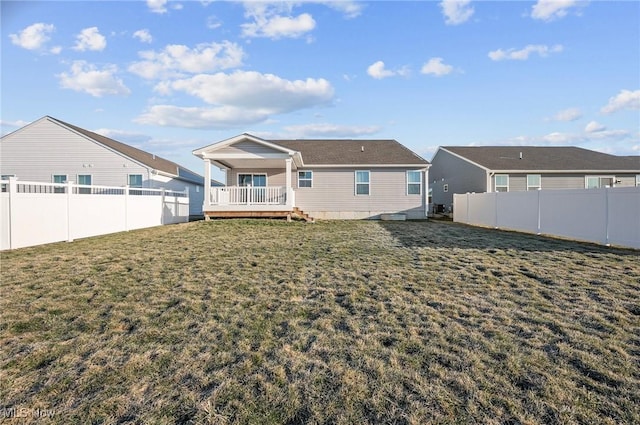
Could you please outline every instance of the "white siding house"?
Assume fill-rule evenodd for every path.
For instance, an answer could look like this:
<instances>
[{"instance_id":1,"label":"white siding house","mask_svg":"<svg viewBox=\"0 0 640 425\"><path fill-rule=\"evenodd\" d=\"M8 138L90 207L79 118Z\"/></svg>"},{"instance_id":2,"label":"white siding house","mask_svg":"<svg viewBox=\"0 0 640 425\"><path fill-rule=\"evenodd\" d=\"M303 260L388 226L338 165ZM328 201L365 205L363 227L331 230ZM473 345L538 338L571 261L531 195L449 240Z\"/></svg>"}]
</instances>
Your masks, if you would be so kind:
<instances>
[{"instance_id":1,"label":"white siding house","mask_svg":"<svg viewBox=\"0 0 640 425\"><path fill-rule=\"evenodd\" d=\"M201 176L170 161L152 154L95 133L50 117L46 116L1 138L0 145L0 169L3 177L15 176L20 180L60 183L70 181L80 184L114 186L126 186L149 188L162 188L181 191L188 187L190 200L190 216L201 216L204 196L204 182Z\"/></svg>"},{"instance_id":2,"label":"white siding house","mask_svg":"<svg viewBox=\"0 0 640 425\"><path fill-rule=\"evenodd\" d=\"M308 217L324 219L378 219L383 214L405 214L408 219L425 219L427 214L428 172L430 164L395 140L265 140L249 134L244 134L195 150L194 154L204 160L206 181L212 165L226 171L226 187L205 188L204 214L209 217L270 216L289 216L293 213Z\"/></svg>"}]
</instances>

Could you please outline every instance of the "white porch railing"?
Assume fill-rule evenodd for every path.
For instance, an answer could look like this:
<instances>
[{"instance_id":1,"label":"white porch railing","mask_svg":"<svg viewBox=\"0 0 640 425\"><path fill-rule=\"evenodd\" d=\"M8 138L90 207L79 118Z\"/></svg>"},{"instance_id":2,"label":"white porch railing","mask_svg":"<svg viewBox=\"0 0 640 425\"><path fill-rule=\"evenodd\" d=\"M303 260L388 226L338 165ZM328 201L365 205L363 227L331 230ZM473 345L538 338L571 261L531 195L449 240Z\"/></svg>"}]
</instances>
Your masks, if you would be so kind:
<instances>
[{"instance_id":1,"label":"white porch railing","mask_svg":"<svg viewBox=\"0 0 640 425\"><path fill-rule=\"evenodd\" d=\"M222 206L233 205L287 205L287 188L277 186L257 187L245 186L247 187L230 186L226 187L215 187L211 188L210 201L210 205L218 205Z\"/></svg>"}]
</instances>

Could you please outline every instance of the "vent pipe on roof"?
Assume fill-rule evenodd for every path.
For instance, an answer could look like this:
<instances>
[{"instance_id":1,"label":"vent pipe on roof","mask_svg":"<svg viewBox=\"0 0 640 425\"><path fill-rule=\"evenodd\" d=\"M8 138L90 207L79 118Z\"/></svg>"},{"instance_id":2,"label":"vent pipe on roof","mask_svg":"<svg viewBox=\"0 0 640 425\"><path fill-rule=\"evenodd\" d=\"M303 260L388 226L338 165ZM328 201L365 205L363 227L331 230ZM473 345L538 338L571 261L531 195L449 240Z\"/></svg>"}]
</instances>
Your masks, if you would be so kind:
<instances>
[{"instance_id":1,"label":"vent pipe on roof","mask_svg":"<svg viewBox=\"0 0 640 425\"><path fill-rule=\"evenodd\" d=\"M523 154L521 151L519 154L519 159L523 159Z\"/></svg>"},{"instance_id":2,"label":"vent pipe on roof","mask_svg":"<svg viewBox=\"0 0 640 425\"><path fill-rule=\"evenodd\" d=\"M361 146L361 152L364 152L364 146Z\"/></svg>"}]
</instances>

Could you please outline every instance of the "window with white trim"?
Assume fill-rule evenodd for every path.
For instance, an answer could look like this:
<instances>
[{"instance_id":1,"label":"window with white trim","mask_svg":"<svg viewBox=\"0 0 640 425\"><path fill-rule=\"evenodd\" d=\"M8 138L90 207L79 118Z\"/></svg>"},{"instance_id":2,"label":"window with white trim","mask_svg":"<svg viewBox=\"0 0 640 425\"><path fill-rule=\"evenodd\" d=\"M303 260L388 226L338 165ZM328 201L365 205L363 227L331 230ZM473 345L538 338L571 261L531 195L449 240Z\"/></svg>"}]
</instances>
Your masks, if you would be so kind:
<instances>
[{"instance_id":1,"label":"window with white trim","mask_svg":"<svg viewBox=\"0 0 640 425\"><path fill-rule=\"evenodd\" d=\"M357 170L355 173L355 195L370 195L370 172L368 171Z\"/></svg>"},{"instance_id":2,"label":"window with white trim","mask_svg":"<svg viewBox=\"0 0 640 425\"><path fill-rule=\"evenodd\" d=\"M498 192L508 192L509 190L509 176L507 175L495 175L495 191Z\"/></svg>"},{"instance_id":3,"label":"window with white trim","mask_svg":"<svg viewBox=\"0 0 640 425\"><path fill-rule=\"evenodd\" d=\"M540 190L541 188L541 175L527 175L527 191L532 190Z\"/></svg>"},{"instance_id":4,"label":"window with white trim","mask_svg":"<svg viewBox=\"0 0 640 425\"><path fill-rule=\"evenodd\" d=\"M65 173L65 175L53 175L52 178L52 183L57 184L63 184L67 183L68 179L68 177ZM54 193L65 193L65 189L64 187L56 186L53 190Z\"/></svg>"},{"instance_id":5,"label":"window with white trim","mask_svg":"<svg viewBox=\"0 0 640 425\"><path fill-rule=\"evenodd\" d=\"M129 187L136 188L142 188L143 186L143 178L142 174L128 174L128 177L127 182L129 186Z\"/></svg>"},{"instance_id":6,"label":"window with white trim","mask_svg":"<svg viewBox=\"0 0 640 425\"><path fill-rule=\"evenodd\" d=\"M309 188L313 187L313 172L311 171L298 171L298 188Z\"/></svg>"},{"instance_id":7,"label":"window with white trim","mask_svg":"<svg viewBox=\"0 0 640 425\"><path fill-rule=\"evenodd\" d=\"M640 187L640 174L638 175L636 175L635 180L635 185L636 187Z\"/></svg>"},{"instance_id":8,"label":"window with white trim","mask_svg":"<svg viewBox=\"0 0 640 425\"><path fill-rule=\"evenodd\" d=\"M78 184L81 185L91 185L92 183L92 176L90 175L78 175ZM83 194L91 194L92 189L90 188L83 187L78 189L78 193Z\"/></svg>"},{"instance_id":9,"label":"window with white trim","mask_svg":"<svg viewBox=\"0 0 640 425\"><path fill-rule=\"evenodd\" d=\"M407 171L406 173L407 191L407 195L421 195L422 191L422 173L419 171Z\"/></svg>"},{"instance_id":10,"label":"window with white trim","mask_svg":"<svg viewBox=\"0 0 640 425\"><path fill-rule=\"evenodd\" d=\"M585 188L589 189L594 188L613 187L615 181L614 177L608 176L585 176Z\"/></svg>"}]
</instances>

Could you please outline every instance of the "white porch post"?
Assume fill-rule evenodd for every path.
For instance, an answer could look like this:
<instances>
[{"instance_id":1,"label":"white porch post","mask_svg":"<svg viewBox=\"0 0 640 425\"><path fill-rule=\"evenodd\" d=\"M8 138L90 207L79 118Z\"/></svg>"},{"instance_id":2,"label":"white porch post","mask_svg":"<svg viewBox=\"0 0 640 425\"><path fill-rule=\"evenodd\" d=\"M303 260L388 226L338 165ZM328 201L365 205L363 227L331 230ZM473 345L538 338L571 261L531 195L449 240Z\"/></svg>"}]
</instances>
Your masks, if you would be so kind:
<instances>
[{"instance_id":1,"label":"white porch post","mask_svg":"<svg viewBox=\"0 0 640 425\"><path fill-rule=\"evenodd\" d=\"M211 160L206 158L204 161L205 165L204 180L204 197L203 210L206 211L210 203L211 195Z\"/></svg>"},{"instance_id":2,"label":"white porch post","mask_svg":"<svg viewBox=\"0 0 640 425\"><path fill-rule=\"evenodd\" d=\"M292 165L292 158L287 158L286 160L285 158L286 168L286 177L285 175L286 181L286 203L292 207L294 206L291 202L292 198L292 183L291 179Z\"/></svg>"}]
</instances>

